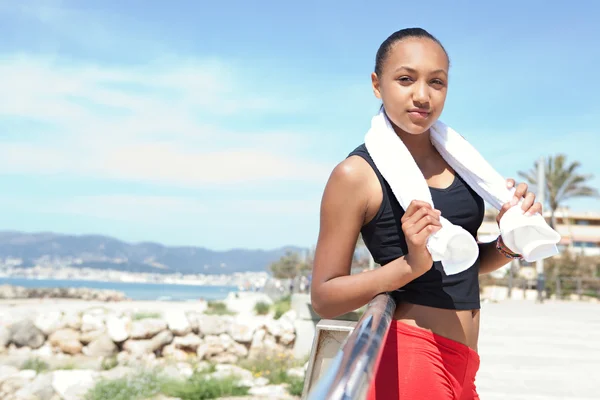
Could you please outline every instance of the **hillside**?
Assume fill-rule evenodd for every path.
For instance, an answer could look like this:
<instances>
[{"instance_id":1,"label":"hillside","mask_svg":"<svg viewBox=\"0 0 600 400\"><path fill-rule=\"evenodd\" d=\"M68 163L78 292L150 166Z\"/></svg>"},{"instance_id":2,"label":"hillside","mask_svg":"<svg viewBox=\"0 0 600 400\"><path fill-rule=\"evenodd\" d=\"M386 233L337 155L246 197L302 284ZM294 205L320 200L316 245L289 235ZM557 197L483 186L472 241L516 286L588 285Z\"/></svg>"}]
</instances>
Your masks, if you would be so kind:
<instances>
[{"instance_id":1,"label":"hillside","mask_svg":"<svg viewBox=\"0 0 600 400\"><path fill-rule=\"evenodd\" d=\"M194 273L215 274L245 271L264 271L270 263L280 258L286 250L305 251L296 247L288 247L270 250L233 249L228 251L214 251L205 248L192 246L172 247L150 242L128 243L108 236L92 235L67 235L48 232L32 233L5 231L0 233L0 263L6 265L15 263L16 259L20 261L22 266L47 265L111 269L134 272L178 273Z\"/></svg>"}]
</instances>

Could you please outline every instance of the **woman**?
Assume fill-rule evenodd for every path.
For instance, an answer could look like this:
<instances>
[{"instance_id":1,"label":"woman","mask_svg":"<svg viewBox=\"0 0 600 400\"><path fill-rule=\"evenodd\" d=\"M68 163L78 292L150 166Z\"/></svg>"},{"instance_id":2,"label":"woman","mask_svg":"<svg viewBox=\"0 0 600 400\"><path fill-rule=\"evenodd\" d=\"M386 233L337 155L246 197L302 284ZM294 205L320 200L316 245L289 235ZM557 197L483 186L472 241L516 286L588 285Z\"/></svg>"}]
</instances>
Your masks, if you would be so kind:
<instances>
[{"instance_id":1,"label":"woman","mask_svg":"<svg viewBox=\"0 0 600 400\"><path fill-rule=\"evenodd\" d=\"M434 263L425 246L428 236L440 229L440 215L476 236L484 216L484 202L450 167L431 144L428 130L442 113L448 88L449 57L440 42L425 30L414 28L397 31L383 42L377 53L375 70L372 74L372 86L376 97L382 101L384 109L395 131L409 150L427 181L436 209L424 202L414 201L403 210L362 144L334 169L324 191L321 207L321 223L314 263L311 297L314 310L323 318L332 318L361 307L380 293L390 292L398 304L369 396L370 399L478 399L475 387L475 376L479 366L477 351L480 305L478 275L496 270L520 255L511 254L500 239L490 243L479 243L479 258L468 270L448 277L439 262ZM350 276L350 265L359 233L380 268ZM530 213L541 212L542 208L522 182L516 187L515 197L500 210L497 222L506 210L523 198L522 208ZM506 185L511 188L516 183L510 178Z\"/></svg>"}]
</instances>

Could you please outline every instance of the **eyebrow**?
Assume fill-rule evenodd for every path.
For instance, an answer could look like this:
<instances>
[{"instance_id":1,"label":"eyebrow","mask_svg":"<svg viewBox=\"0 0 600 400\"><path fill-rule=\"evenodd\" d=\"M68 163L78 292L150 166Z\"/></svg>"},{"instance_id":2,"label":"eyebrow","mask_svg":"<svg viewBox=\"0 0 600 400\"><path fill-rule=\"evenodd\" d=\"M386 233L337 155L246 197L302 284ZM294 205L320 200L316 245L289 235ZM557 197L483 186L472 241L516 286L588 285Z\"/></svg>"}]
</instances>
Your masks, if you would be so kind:
<instances>
[{"instance_id":1,"label":"eyebrow","mask_svg":"<svg viewBox=\"0 0 600 400\"><path fill-rule=\"evenodd\" d=\"M401 70L405 70L409 72L415 73L419 72L413 68L406 66L399 66L395 71L395 72L399 72ZM447 74L446 70L442 69L438 69L431 72L432 73L438 73L440 72L445 74L446 76Z\"/></svg>"}]
</instances>

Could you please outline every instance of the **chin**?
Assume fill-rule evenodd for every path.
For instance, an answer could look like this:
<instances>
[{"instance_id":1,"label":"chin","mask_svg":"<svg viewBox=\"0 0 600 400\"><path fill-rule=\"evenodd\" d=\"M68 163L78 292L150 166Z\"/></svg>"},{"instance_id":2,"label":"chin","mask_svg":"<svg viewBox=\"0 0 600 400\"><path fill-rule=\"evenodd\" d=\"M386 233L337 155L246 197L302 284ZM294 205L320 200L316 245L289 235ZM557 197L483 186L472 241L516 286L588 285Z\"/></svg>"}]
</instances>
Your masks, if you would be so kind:
<instances>
[{"instance_id":1,"label":"chin","mask_svg":"<svg viewBox=\"0 0 600 400\"><path fill-rule=\"evenodd\" d=\"M424 133L427 132L433 123L428 121L424 121L423 124L417 124L411 121L409 121L409 122L398 126L401 130L409 134L414 135L419 135Z\"/></svg>"}]
</instances>

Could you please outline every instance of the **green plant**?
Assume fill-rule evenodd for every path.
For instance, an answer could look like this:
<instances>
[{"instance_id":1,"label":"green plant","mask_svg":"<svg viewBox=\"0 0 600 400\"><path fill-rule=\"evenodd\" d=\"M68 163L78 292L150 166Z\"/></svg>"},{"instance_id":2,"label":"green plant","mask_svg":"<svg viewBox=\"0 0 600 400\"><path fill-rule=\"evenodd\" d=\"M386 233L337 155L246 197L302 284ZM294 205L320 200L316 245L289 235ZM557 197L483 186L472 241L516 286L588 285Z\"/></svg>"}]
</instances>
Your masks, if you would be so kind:
<instances>
[{"instance_id":1,"label":"green plant","mask_svg":"<svg viewBox=\"0 0 600 400\"><path fill-rule=\"evenodd\" d=\"M211 301L207 303L207 309L204 314L221 315L230 315L234 314L232 311L228 310L226 304L222 302L216 301Z\"/></svg>"},{"instance_id":2,"label":"green plant","mask_svg":"<svg viewBox=\"0 0 600 400\"><path fill-rule=\"evenodd\" d=\"M136 374L111 380L102 379L88 392L86 393L85 400L139 400L149 398L161 392L164 381L157 374L150 372L143 372Z\"/></svg>"},{"instance_id":3,"label":"green plant","mask_svg":"<svg viewBox=\"0 0 600 400\"><path fill-rule=\"evenodd\" d=\"M251 371L255 377L264 377L268 379L271 384L276 384L289 383L293 378L288 375L288 371L289 369L300 365L299 361L294 359L292 353L281 353L274 355L263 355L255 358L243 360L240 366Z\"/></svg>"},{"instance_id":4,"label":"green plant","mask_svg":"<svg viewBox=\"0 0 600 400\"><path fill-rule=\"evenodd\" d=\"M38 373L46 371L48 371L50 368L48 363L44 361L37 358L31 358L27 360L21 365L21 370L34 370Z\"/></svg>"},{"instance_id":5,"label":"green plant","mask_svg":"<svg viewBox=\"0 0 600 400\"><path fill-rule=\"evenodd\" d=\"M138 312L133 314L132 319L133 321L138 320L154 318L161 318L162 314L158 312L149 312L145 311L143 312Z\"/></svg>"},{"instance_id":6,"label":"green plant","mask_svg":"<svg viewBox=\"0 0 600 400\"><path fill-rule=\"evenodd\" d=\"M303 391L304 385L304 379L299 377L289 377L289 384L287 389L290 394L294 396L301 396Z\"/></svg>"},{"instance_id":7,"label":"green plant","mask_svg":"<svg viewBox=\"0 0 600 400\"><path fill-rule=\"evenodd\" d=\"M283 314L291 309L291 296L285 296L279 300L274 303L273 307L275 312L274 317L274 319L279 319Z\"/></svg>"},{"instance_id":8,"label":"green plant","mask_svg":"<svg viewBox=\"0 0 600 400\"><path fill-rule=\"evenodd\" d=\"M248 392L249 388L244 386L239 386L237 383L238 379L233 377L218 379L208 378L205 372L196 372L189 379L182 381L171 381L163 385L163 393L169 396L176 397L182 400L195 400L214 399L226 396L245 396Z\"/></svg>"},{"instance_id":9,"label":"green plant","mask_svg":"<svg viewBox=\"0 0 600 400\"><path fill-rule=\"evenodd\" d=\"M257 315L267 315L270 310L270 306L268 303L260 301L262 302L256 302L254 309Z\"/></svg>"},{"instance_id":10,"label":"green plant","mask_svg":"<svg viewBox=\"0 0 600 400\"><path fill-rule=\"evenodd\" d=\"M118 361L116 357L117 356L111 356L102 359L101 366L102 370L109 370L114 368L118 365Z\"/></svg>"}]
</instances>

